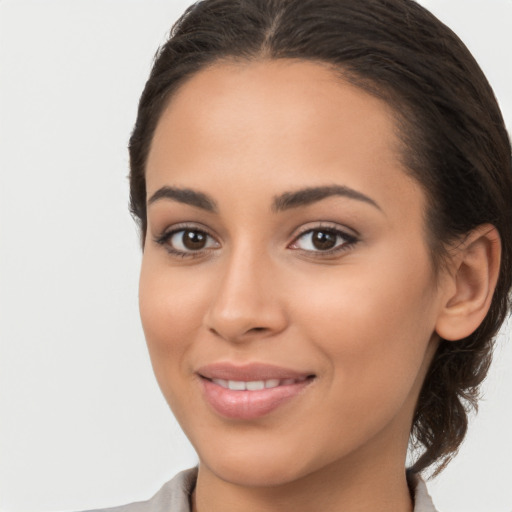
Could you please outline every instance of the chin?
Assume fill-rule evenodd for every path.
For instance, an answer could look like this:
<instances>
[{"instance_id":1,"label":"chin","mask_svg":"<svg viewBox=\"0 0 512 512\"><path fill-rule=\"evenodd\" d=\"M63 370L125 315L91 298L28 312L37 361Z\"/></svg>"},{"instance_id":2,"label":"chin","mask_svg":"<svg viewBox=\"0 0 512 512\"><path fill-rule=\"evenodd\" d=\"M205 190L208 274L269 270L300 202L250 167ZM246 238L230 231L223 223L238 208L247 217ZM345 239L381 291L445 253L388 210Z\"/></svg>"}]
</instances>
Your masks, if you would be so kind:
<instances>
[{"instance_id":1,"label":"chin","mask_svg":"<svg viewBox=\"0 0 512 512\"><path fill-rule=\"evenodd\" d=\"M298 449L296 445L283 446L282 442L277 446L268 445L262 449L262 442L255 444L247 444L245 448L233 446L227 447L220 445L213 450L209 449L203 450L200 459L200 464L224 481L236 485L248 487L276 487L292 483L330 464L332 460L315 460L314 456L310 457L303 447Z\"/></svg>"},{"instance_id":2,"label":"chin","mask_svg":"<svg viewBox=\"0 0 512 512\"><path fill-rule=\"evenodd\" d=\"M233 460L216 460L213 465L208 465L209 470L213 472L219 478L234 485L248 487L275 487L291 483L304 475L299 474L295 464L281 463L272 458L268 460L249 461L247 460L241 461L236 458Z\"/></svg>"}]
</instances>

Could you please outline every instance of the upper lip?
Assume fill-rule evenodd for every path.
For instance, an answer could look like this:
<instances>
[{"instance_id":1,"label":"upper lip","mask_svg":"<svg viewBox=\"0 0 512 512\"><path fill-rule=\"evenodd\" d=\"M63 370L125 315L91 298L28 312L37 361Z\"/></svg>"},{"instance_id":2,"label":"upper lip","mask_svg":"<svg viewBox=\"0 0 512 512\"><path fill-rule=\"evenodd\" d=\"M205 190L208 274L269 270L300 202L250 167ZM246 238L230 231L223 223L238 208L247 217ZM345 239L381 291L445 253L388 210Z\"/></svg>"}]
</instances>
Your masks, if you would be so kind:
<instances>
[{"instance_id":1,"label":"upper lip","mask_svg":"<svg viewBox=\"0 0 512 512\"><path fill-rule=\"evenodd\" d=\"M196 372L201 376L210 379L218 379L238 381L255 381L275 379L298 379L305 378L314 374L311 372L305 372L269 364L261 363L253 363L242 365L238 365L228 362L217 362L200 367Z\"/></svg>"}]
</instances>

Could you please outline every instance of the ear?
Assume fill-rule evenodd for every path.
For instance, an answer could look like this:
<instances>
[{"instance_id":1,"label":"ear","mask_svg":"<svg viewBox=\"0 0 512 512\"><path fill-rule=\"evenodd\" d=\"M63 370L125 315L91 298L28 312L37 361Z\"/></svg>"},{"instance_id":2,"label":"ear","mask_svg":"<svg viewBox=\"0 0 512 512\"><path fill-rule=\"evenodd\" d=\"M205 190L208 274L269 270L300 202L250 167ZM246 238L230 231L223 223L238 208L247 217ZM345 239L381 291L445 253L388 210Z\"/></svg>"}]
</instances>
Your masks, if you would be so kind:
<instances>
[{"instance_id":1,"label":"ear","mask_svg":"<svg viewBox=\"0 0 512 512\"><path fill-rule=\"evenodd\" d=\"M454 247L450 264L450 271L447 280L446 293L442 300L441 309L436 325L436 332L441 338L454 341L467 337L474 332L484 319L489 309L498 278L501 258L501 240L497 229L489 224L484 224L471 231L461 244Z\"/></svg>"}]
</instances>

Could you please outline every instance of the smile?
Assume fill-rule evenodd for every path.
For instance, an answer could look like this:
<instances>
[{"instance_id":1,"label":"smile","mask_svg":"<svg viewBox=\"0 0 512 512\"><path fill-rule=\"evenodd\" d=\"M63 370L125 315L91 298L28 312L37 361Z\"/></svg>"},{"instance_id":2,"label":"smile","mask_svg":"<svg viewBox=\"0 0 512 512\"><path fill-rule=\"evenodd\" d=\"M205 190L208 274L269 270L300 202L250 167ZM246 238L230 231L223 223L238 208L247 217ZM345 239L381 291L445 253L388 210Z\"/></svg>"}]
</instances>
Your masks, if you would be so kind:
<instances>
[{"instance_id":1,"label":"smile","mask_svg":"<svg viewBox=\"0 0 512 512\"><path fill-rule=\"evenodd\" d=\"M305 381L308 377L303 377L299 379L270 379L266 380L244 381L217 379L211 379L212 382L226 389L237 391L254 391L274 388L281 386L291 385Z\"/></svg>"},{"instance_id":2,"label":"smile","mask_svg":"<svg viewBox=\"0 0 512 512\"><path fill-rule=\"evenodd\" d=\"M242 365L227 361L219 361L201 367L196 370L199 380L203 399L212 412L224 418L240 420L254 420L262 417L272 412L286 403L298 401L316 377L313 372L283 367L261 362L254 362Z\"/></svg>"}]
</instances>

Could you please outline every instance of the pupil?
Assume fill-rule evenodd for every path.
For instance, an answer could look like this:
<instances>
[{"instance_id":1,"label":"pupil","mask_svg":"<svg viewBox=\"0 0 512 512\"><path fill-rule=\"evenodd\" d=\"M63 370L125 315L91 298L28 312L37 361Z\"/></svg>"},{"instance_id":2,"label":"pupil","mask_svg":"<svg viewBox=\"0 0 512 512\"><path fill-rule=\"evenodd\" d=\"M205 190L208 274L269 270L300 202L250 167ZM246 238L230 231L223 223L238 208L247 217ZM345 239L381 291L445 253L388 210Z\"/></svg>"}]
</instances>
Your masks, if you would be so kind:
<instances>
[{"instance_id":1,"label":"pupil","mask_svg":"<svg viewBox=\"0 0 512 512\"><path fill-rule=\"evenodd\" d=\"M195 231L185 231L183 235L183 242L184 246L188 249L194 250L201 249L205 246L206 238L205 234Z\"/></svg>"},{"instance_id":2,"label":"pupil","mask_svg":"<svg viewBox=\"0 0 512 512\"><path fill-rule=\"evenodd\" d=\"M313 244L317 249L326 250L331 249L335 246L336 242L336 234L331 232L321 231L316 231L313 235Z\"/></svg>"}]
</instances>

